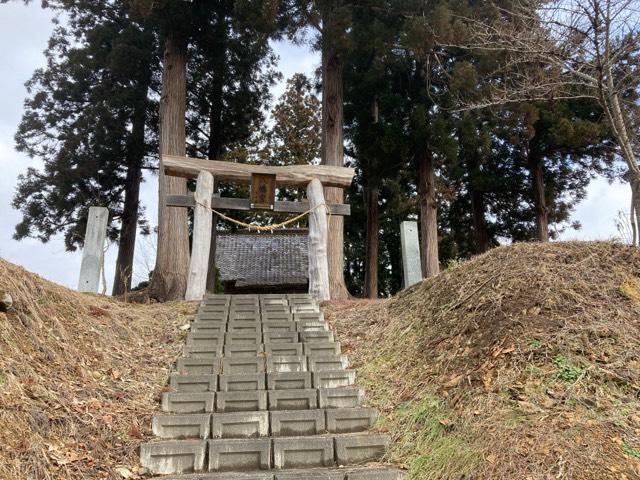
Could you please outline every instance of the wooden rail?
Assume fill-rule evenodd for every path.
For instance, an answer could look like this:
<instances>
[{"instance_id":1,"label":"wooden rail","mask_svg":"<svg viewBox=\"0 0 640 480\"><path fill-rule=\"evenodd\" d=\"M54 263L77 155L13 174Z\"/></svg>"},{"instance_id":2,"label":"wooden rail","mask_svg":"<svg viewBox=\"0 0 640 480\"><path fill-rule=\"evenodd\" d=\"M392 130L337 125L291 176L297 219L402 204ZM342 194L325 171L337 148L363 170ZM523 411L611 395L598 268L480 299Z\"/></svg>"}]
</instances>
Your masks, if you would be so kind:
<instances>
[{"instance_id":1,"label":"wooden rail","mask_svg":"<svg viewBox=\"0 0 640 480\"><path fill-rule=\"evenodd\" d=\"M164 155L161 159L166 175L195 179L201 171L206 171L212 174L217 181L231 181L243 183L250 183L252 173L275 174L277 185L307 187L310 181L316 178L326 187L334 187L347 188L351 183L355 173L354 169L343 167L338 167L318 165L266 166L262 165L248 164Z\"/></svg>"},{"instance_id":2,"label":"wooden rail","mask_svg":"<svg viewBox=\"0 0 640 480\"><path fill-rule=\"evenodd\" d=\"M217 210L222 210L226 209L233 210L248 211L252 210L250 199L246 199L214 196L211 201L211 207ZM310 210L309 201L276 201L272 212L287 213L302 213ZM193 195L168 195L166 198L166 205L173 207L185 207L190 208L195 207L196 203ZM330 210L332 215L341 216L349 216L351 212L350 204L327 204Z\"/></svg>"}]
</instances>

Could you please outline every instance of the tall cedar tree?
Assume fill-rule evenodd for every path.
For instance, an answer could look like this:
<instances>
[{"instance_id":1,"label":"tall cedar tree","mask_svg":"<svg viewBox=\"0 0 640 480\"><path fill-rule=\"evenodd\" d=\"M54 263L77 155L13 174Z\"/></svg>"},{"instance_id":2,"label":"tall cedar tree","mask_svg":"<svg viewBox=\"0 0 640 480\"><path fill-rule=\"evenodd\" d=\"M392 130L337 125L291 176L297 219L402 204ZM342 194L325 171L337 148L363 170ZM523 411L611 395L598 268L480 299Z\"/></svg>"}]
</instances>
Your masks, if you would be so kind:
<instances>
[{"instance_id":1,"label":"tall cedar tree","mask_svg":"<svg viewBox=\"0 0 640 480\"><path fill-rule=\"evenodd\" d=\"M383 182L391 182L403 168L406 156L404 150L403 128L397 105L403 101L394 89L394 67L390 64L388 53L394 46L400 17L381 14L385 2L373 1L356 6L350 33L351 48L345 64L345 132L348 143L347 153L354 159L357 171L356 188L351 190L350 199L362 202L362 209L355 210L347 226L348 257L357 253L357 243L364 243L365 248L360 250L359 268L364 268L363 292L356 286L353 293L360 293L369 298L376 298L381 290L378 278L386 276L384 264L380 261L385 252L380 249L379 239L381 231L380 219L381 193ZM358 241L353 238L354 230L364 223L365 228L364 237ZM357 270L352 258L347 261L350 276ZM383 202L382 209L386 208L388 202ZM360 211L364 213L359 219Z\"/></svg>"},{"instance_id":2,"label":"tall cedar tree","mask_svg":"<svg viewBox=\"0 0 640 480\"><path fill-rule=\"evenodd\" d=\"M36 71L27 85L29 96L25 102L25 112L16 134L17 149L43 161L43 170L29 168L26 174L20 176L13 203L23 214L22 220L16 227L15 238L35 237L45 242L58 233L63 233L67 250L82 246L89 206L97 205L109 208L108 238L119 243L113 294L119 294L130 288L135 241L139 222L145 228L139 205L139 190L142 169L149 165L151 148L155 141L152 128L148 129L153 103L148 96L155 64L153 31L147 22L133 16L119 3L102 1L98 2L52 3L51 7L58 9L65 8L68 26L55 28L46 51L47 67Z\"/></svg>"},{"instance_id":3,"label":"tall cedar tree","mask_svg":"<svg viewBox=\"0 0 640 480\"><path fill-rule=\"evenodd\" d=\"M260 2L232 1L222 2L165 0L160 2L139 0L139 8L152 8L152 16L160 26L164 39L163 85L160 113L160 153L183 156L186 152L187 130L185 126L187 111L190 119L188 133L191 141L190 152L213 157L223 153L226 146L240 141L249 134L254 122L261 120L261 103L268 98L268 89L275 74L270 68L274 60L268 45L269 36L277 33L279 10L269 1ZM172 194L185 194L187 188L185 180L165 176L160 167L158 252L150 289L151 295L162 300L181 298L184 294L189 256L187 210L163 206L166 196ZM263 13L254 18L247 15L248 11ZM268 71L265 76L257 74L266 65ZM187 79L187 61L191 68ZM211 267L209 276L212 280L214 271ZM216 258L214 250L210 259Z\"/></svg>"},{"instance_id":4,"label":"tall cedar tree","mask_svg":"<svg viewBox=\"0 0 640 480\"><path fill-rule=\"evenodd\" d=\"M322 93L322 143L321 156L323 164L331 166L344 166L343 117L344 88L343 83L343 72L346 53L349 47L348 29L351 23L352 6L359 2L335 0L310 1L306 0L289 0L285 2L290 36L294 37L301 32L306 32L310 29L315 33L314 46L321 51ZM337 300L350 297L344 279L344 220L342 216L331 216L329 224L328 259L331 298ZM325 200L329 203L342 203L344 199L344 190L339 188L325 188Z\"/></svg>"}]
</instances>

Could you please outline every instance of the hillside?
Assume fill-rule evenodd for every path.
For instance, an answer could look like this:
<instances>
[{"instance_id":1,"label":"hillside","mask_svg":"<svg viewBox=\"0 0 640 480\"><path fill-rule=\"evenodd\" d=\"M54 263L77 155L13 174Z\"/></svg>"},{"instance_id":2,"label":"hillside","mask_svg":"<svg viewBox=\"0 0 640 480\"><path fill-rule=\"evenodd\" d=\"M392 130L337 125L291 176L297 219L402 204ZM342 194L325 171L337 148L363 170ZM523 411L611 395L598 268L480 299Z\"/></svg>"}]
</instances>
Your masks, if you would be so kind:
<instances>
[{"instance_id":1,"label":"hillside","mask_svg":"<svg viewBox=\"0 0 640 480\"><path fill-rule=\"evenodd\" d=\"M146 305L126 304L103 297L81 294L54 284L0 259L0 289L11 293L15 303L12 311L0 314L0 467L0 480L32 479L112 479L135 478L139 444L150 432L150 416L158 409L161 390L166 381L169 366L180 350L183 333L178 327L184 324L194 307L188 304Z\"/></svg>"},{"instance_id":2,"label":"hillside","mask_svg":"<svg viewBox=\"0 0 640 480\"><path fill-rule=\"evenodd\" d=\"M545 245L527 244L498 248L407 290L391 300L375 302L348 302L329 306L329 316L375 406L384 412L383 427L393 434L397 443L390 459L407 465L415 479L546 479L615 480L640 478L640 253L632 248L608 243L553 243Z\"/></svg>"}]
</instances>

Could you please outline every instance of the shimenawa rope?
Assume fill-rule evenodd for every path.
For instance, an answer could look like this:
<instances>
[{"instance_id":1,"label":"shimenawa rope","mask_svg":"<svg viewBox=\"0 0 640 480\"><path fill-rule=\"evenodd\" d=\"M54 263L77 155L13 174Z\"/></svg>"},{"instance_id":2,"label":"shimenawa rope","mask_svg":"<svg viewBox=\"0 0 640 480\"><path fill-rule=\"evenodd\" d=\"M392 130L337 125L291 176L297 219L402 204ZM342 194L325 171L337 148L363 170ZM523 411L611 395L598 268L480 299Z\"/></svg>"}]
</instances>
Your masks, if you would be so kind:
<instances>
[{"instance_id":1,"label":"shimenawa rope","mask_svg":"<svg viewBox=\"0 0 640 480\"><path fill-rule=\"evenodd\" d=\"M230 217L214 209L209 206L196 200L196 204L209 209L214 213L223 219L249 230L254 230L259 232L266 231L273 231L282 228L284 228L288 225L296 222L303 218L317 209L323 206L330 218L331 216L331 208L325 203L318 204L313 208L306 211L292 218L278 224L266 225L261 225L249 224L239 220Z\"/></svg>"}]
</instances>

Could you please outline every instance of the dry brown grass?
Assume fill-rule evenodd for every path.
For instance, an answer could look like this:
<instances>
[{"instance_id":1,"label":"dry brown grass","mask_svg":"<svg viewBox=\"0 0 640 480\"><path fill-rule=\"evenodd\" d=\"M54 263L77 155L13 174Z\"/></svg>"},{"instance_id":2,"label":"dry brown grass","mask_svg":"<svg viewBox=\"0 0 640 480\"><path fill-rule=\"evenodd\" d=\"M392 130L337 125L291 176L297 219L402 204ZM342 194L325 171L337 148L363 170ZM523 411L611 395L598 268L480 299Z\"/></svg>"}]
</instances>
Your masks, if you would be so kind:
<instances>
[{"instance_id":1,"label":"dry brown grass","mask_svg":"<svg viewBox=\"0 0 640 480\"><path fill-rule=\"evenodd\" d=\"M0 289L9 292L14 300L14 308L8 313L0 313L0 479L121 479L131 473L137 479L138 445L150 435L150 417L158 408L159 396L166 383L169 366L179 352L183 336L178 326L184 324L195 307L185 303L146 305L131 305L100 296L80 294L52 283L0 259Z\"/></svg>"},{"instance_id":2,"label":"dry brown grass","mask_svg":"<svg viewBox=\"0 0 640 480\"><path fill-rule=\"evenodd\" d=\"M384 412L383 425L397 440L389 459L409 466L413 479L550 479L611 480L640 479L640 253L633 248L607 243L574 243L526 244L498 248L403 292L391 300L376 302L353 302L330 306L328 315L358 370L372 403Z\"/></svg>"}]
</instances>

